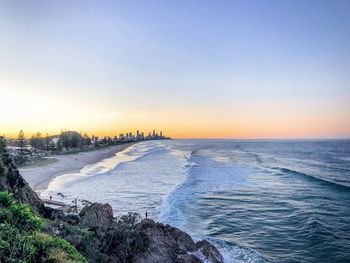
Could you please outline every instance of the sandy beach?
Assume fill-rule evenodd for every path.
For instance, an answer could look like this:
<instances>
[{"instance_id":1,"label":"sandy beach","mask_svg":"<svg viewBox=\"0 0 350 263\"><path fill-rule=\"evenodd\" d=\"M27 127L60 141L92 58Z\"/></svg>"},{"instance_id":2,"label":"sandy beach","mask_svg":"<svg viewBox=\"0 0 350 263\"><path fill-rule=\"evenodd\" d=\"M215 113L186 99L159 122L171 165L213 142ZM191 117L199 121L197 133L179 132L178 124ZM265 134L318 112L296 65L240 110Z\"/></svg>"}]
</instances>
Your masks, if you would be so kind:
<instances>
[{"instance_id":1,"label":"sandy beach","mask_svg":"<svg viewBox=\"0 0 350 263\"><path fill-rule=\"evenodd\" d=\"M64 155L56 155L45 158L44 160L19 169L21 174L29 184L35 191L40 191L45 190L48 186L51 180L58 176L68 173L80 171L85 165L92 164L104 159L114 156L118 152L124 150L135 143L128 143L126 144L111 146L101 149L90 151Z\"/></svg>"}]
</instances>

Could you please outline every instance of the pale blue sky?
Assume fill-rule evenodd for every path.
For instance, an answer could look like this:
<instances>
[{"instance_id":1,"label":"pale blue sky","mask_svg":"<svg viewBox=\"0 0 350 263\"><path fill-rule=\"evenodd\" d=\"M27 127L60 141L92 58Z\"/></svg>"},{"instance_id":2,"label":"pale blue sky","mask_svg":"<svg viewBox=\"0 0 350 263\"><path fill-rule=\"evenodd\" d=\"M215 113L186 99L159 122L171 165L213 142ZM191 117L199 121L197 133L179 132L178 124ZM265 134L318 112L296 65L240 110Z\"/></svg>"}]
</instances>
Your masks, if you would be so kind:
<instances>
[{"instance_id":1,"label":"pale blue sky","mask_svg":"<svg viewBox=\"0 0 350 263\"><path fill-rule=\"evenodd\" d=\"M163 111L182 109L197 110L226 109L225 115L230 116L235 114L233 106L248 114L252 118L257 118L254 112L267 107L270 112L284 110L289 118L293 118L293 111L303 110L297 114L319 119L334 119L336 128L335 137L350 136L349 120L343 119L350 114L350 1L101 1L28 1L0 0L0 90L15 90L13 97L27 89L29 97L38 92L49 99L62 98L76 102L76 109L84 109L86 104L96 102L96 112ZM237 119L226 117L229 122L235 123ZM272 119L271 113L265 113Z\"/></svg>"}]
</instances>

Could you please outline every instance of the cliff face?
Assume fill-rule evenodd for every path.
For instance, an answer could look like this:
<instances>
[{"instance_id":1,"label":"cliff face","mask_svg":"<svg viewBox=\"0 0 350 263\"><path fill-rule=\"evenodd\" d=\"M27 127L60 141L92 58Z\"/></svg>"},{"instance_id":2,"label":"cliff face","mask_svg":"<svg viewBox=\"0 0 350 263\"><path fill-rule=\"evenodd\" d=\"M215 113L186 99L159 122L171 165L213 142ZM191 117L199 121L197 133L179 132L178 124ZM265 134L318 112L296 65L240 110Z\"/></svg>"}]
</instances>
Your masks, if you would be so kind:
<instances>
[{"instance_id":1,"label":"cliff face","mask_svg":"<svg viewBox=\"0 0 350 263\"><path fill-rule=\"evenodd\" d=\"M46 214L46 209L44 203L40 199L36 193L32 190L28 184L20 174L17 168L12 159L2 146L0 146L0 157L1 161L0 166L1 166L0 171L0 191L7 191L13 194L15 200L20 203L25 203L30 204L34 211L43 216Z\"/></svg>"},{"instance_id":2,"label":"cliff face","mask_svg":"<svg viewBox=\"0 0 350 263\"><path fill-rule=\"evenodd\" d=\"M207 241L199 241L196 244L188 234L176 228L146 219L139 222L139 216L134 213L114 219L111 205L94 203L84 208L79 215L65 215L60 211L45 206L38 196L30 187L19 173L14 163L0 143L0 191L7 191L13 194L14 199L20 203L26 203L30 205L35 212L46 219L46 233L63 238L75 246L77 250L87 258L91 262L122 262L145 263L182 263L186 262L199 263L203 262L222 263L223 259L218 250Z\"/></svg>"}]
</instances>

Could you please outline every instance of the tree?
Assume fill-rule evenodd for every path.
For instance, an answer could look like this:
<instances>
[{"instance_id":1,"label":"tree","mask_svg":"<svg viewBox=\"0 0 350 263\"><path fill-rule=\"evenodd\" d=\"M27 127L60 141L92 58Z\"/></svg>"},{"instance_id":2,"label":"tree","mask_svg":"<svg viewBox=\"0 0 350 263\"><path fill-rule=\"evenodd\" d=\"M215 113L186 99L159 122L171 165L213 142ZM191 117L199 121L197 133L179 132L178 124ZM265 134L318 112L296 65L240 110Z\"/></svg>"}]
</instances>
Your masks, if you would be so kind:
<instances>
[{"instance_id":1,"label":"tree","mask_svg":"<svg viewBox=\"0 0 350 263\"><path fill-rule=\"evenodd\" d=\"M40 132L37 132L36 135L37 144L37 148L41 149L41 147L42 149L44 145L44 141Z\"/></svg>"},{"instance_id":2,"label":"tree","mask_svg":"<svg viewBox=\"0 0 350 263\"><path fill-rule=\"evenodd\" d=\"M50 138L48 133L47 132L45 139L45 143L44 141L45 145L46 150L49 150L50 142Z\"/></svg>"},{"instance_id":3,"label":"tree","mask_svg":"<svg viewBox=\"0 0 350 263\"><path fill-rule=\"evenodd\" d=\"M41 136L41 133L39 132L35 133L37 134L33 134L29 142L30 144L33 148L42 149L44 146L44 140Z\"/></svg>"},{"instance_id":4,"label":"tree","mask_svg":"<svg viewBox=\"0 0 350 263\"><path fill-rule=\"evenodd\" d=\"M35 134L33 134L29 141L29 143L33 148L37 148L37 142Z\"/></svg>"},{"instance_id":5,"label":"tree","mask_svg":"<svg viewBox=\"0 0 350 263\"><path fill-rule=\"evenodd\" d=\"M76 148L84 143L84 139L78 132L74 131L64 131L66 132L62 132L59 138L59 143L61 147L66 148Z\"/></svg>"},{"instance_id":6,"label":"tree","mask_svg":"<svg viewBox=\"0 0 350 263\"><path fill-rule=\"evenodd\" d=\"M83 135L84 140L84 144L88 146L91 144L91 140L89 136L88 137L87 133L84 133L84 137Z\"/></svg>"},{"instance_id":7,"label":"tree","mask_svg":"<svg viewBox=\"0 0 350 263\"><path fill-rule=\"evenodd\" d=\"M23 156L23 149L25 145L25 136L23 130L20 130L19 134L18 135L17 141L18 143L18 147L20 147L20 154L22 158Z\"/></svg>"}]
</instances>

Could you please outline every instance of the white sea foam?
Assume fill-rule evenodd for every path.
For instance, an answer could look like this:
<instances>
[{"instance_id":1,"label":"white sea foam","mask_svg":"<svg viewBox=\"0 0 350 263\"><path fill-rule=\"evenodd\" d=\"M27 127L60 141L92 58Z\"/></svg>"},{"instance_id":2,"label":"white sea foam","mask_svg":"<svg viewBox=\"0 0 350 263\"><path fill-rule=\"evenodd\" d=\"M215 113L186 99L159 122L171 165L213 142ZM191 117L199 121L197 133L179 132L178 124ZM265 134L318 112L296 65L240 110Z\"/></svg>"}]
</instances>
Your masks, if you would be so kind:
<instances>
[{"instance_id":1,"label":"white sea foam","mask_svg":"<svg viewBox=\"0 0 350 263\"><path fill-rule=\"evenodd\" d=\"M115 169L120 165L127 162L131 162L136 160L150 153L155 150L165 147L165 146L152 142L145 143L141 143L133 145L127 148L120 152L116 153L116 155L112 157L104 159L96 163L87 165L82 168L79 172L63 174L53 179L49 184L46 190L40 194L44 197L51 195L56 192L64 192L64 189L70 186L78 183L88 179L94 176L106 174L111 172Z\"/></svg>"},{"instance_id":2,"label":"white sea foam","mask_svg":"<svg viewBox=\"0 0 350 263\"><path fill-rule=\"evenodd\" d=\"M178 185L175 185L164 197L161 205L157 209L157 217L159 221L164 223L168 223L174 226L180 227L186 224L187 220L180 209L175 206L179 201L179 197L176 195L177 189L181 188L181 187L186 181L189 171L192 167L198 165L191 161L191 152L171 149L170 154L176 156L181 162L181 166L182 168L179 175L180 180ZM182 196L183 199L186 196Z\"/></svg>"}]
</instances>

